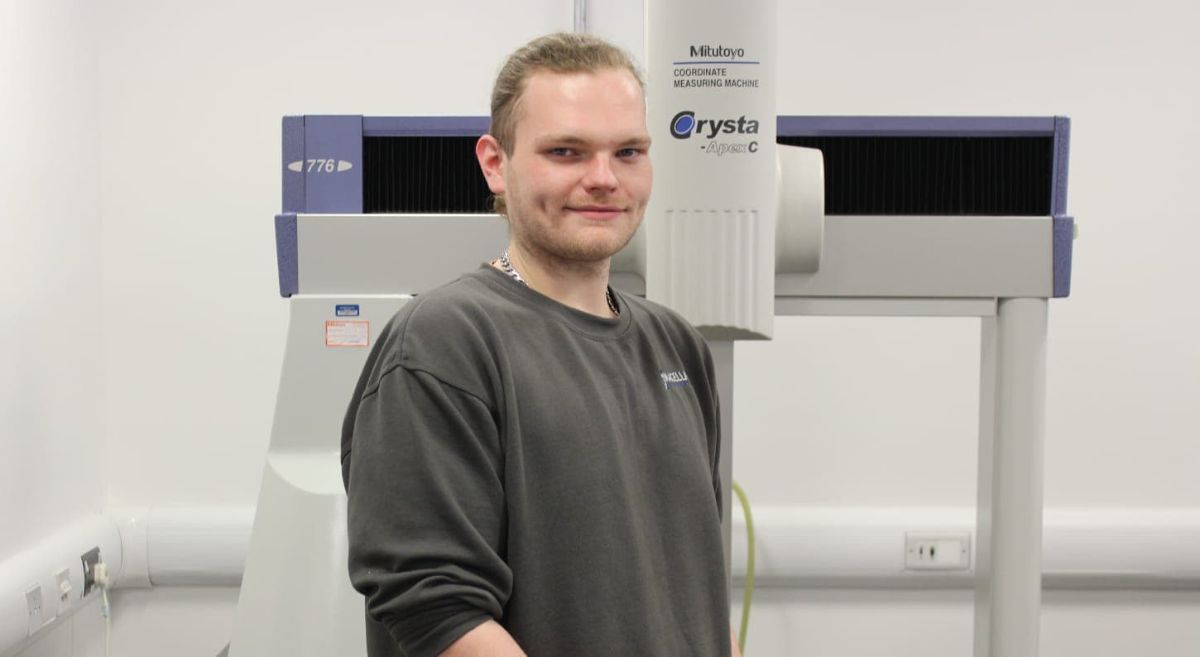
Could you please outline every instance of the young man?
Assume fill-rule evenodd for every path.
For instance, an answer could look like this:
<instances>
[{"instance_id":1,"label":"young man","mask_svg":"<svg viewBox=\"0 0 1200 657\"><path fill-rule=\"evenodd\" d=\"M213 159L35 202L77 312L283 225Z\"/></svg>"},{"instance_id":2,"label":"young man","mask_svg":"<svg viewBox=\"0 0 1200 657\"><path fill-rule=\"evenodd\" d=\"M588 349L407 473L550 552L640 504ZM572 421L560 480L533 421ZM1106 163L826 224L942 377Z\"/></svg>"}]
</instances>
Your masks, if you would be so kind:
<instances>
[{"instance_id":1,"label":"young man","mask_svg":"<svg viewBox=\"0 0 1200 657\"><path fill-rule=\"evenodd\" d=\"M653 181L642 83L629 56L597 38L558 33L534 40L509 57L493 91L491 133L480 138L475 151L486 179L511 227L511 242L497 260L405 305L377 340L348 410L343 437L343 473L349 497L350 579L366 597L369 654L417 657L583 657L634 656L725 657L731 653L718 476L719 422L711 356L701 336L675 313L608 287L610 258L629 241L642 220Z\"/></svg>"}]
</instances>

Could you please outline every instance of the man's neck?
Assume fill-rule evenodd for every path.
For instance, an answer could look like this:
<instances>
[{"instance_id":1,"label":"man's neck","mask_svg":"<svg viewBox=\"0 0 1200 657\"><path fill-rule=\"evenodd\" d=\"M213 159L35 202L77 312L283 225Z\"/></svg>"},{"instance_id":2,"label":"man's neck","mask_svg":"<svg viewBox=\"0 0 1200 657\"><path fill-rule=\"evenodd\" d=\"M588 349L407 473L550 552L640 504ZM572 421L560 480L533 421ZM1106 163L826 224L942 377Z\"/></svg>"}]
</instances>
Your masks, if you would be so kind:
<instances>
[{"instance_id":1,"label":"man's neck","mask_svg":"<svg viewBox=\"0 0 1200 657\"><path fill-rule=\"evenodd\" d=\"M543 253L525 249L514 240L509 246L508 253L511 263L528 286L538 292L565 305L596 316L608 318L614 316L608 305L606 295L609 278L610 259L589 263L567 261Z\"/></svg>"}]
</instances>

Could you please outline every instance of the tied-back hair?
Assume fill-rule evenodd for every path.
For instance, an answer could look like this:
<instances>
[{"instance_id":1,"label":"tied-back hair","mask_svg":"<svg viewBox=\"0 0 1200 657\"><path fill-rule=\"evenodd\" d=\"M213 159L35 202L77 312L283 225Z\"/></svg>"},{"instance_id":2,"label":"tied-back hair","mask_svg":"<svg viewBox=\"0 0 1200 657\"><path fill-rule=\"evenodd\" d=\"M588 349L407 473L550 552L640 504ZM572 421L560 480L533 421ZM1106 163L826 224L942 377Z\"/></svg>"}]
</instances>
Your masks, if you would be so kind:
<instances>
[{"instance_id":1,"label":"tied-back hair","mask_svg":"<svg viewBox=\"0 0 1200 657\"><path fill-rule=\"evenodd\" d=\"M545 71L556 73L593 73L607 69L622 69L630 72L644 92L645 85L642 76L631 56L623 50L604 40L588 34L559 32L536 38L512 53L503 64L495 82L491 97L491 125L489 133L497 140L506 155L512 156L520 108L520 102L528 79L534 72ZM507 209L503 195L495 195L492 201L497 214L507 215Z\"/></svg>"}]
</instances>

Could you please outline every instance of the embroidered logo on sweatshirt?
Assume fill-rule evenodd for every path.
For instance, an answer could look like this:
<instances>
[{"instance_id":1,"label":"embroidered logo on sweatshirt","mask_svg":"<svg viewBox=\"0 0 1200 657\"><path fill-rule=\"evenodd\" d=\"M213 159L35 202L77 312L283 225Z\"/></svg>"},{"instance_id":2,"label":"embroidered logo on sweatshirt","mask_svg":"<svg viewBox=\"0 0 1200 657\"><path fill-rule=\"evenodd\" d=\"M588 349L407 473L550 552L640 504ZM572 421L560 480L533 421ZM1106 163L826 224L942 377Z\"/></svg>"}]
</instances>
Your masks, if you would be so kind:
<instances>
[{"instance_id":1,"label":"embroidered logo on sweatshirt","mask_svg":"<svg viewBox=\"0 0 1200 657\"><path fill-rule=\"evenodd\" d=\"M684 387L689 385L689 380L685 371L673 371L671 372L660 372L660 376L665 389L669 390L673 388L677 388Z\"/></svg>"}]
</instances>

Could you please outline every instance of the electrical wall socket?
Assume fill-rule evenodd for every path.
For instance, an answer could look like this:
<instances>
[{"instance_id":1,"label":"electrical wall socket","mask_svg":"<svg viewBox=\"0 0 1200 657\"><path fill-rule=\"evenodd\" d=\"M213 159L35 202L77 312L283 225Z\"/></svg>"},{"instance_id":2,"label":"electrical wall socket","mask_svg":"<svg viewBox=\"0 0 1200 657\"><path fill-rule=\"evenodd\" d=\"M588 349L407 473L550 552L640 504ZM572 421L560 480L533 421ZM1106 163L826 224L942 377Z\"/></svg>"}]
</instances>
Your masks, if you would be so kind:
<instances>
[{"instance_id":1,"label":"electrical wall socket","mask_svg":"<svg viewBox=\"0 0 1200 657\"><path fill-rule=\"evenodd\" d=\"M55 581L57 586L58 614L61 615L69 608L73 589L70 579L70 572L68 568L64 568L55 573Z\"/></svg>"},{"instance_id":2,"label":"electrical wall socket","mask_svg":"<svg viewBox=\"0 0 1200 657\"><path fill-rule=\"evenodd\" d=\"M905 554L905 568L909 570L966 570L970 569L971 551L971 533L949 533L945 534L927 533L907 533L906 537Z\"/></svg>"},{"instance_id":3,"label":"electrical wall socket","mask_svg":"<svg viewBox=\"0 0 1200 657\"><path fill-rule=\"evenodd\" d=\"M28 613L28 623L27 636L30 636L44 625L51 620L47 616L42 593L42 589L40 584L34 584L25 589L25 595L27 603Z\"/></svg>"}]
</instances>

